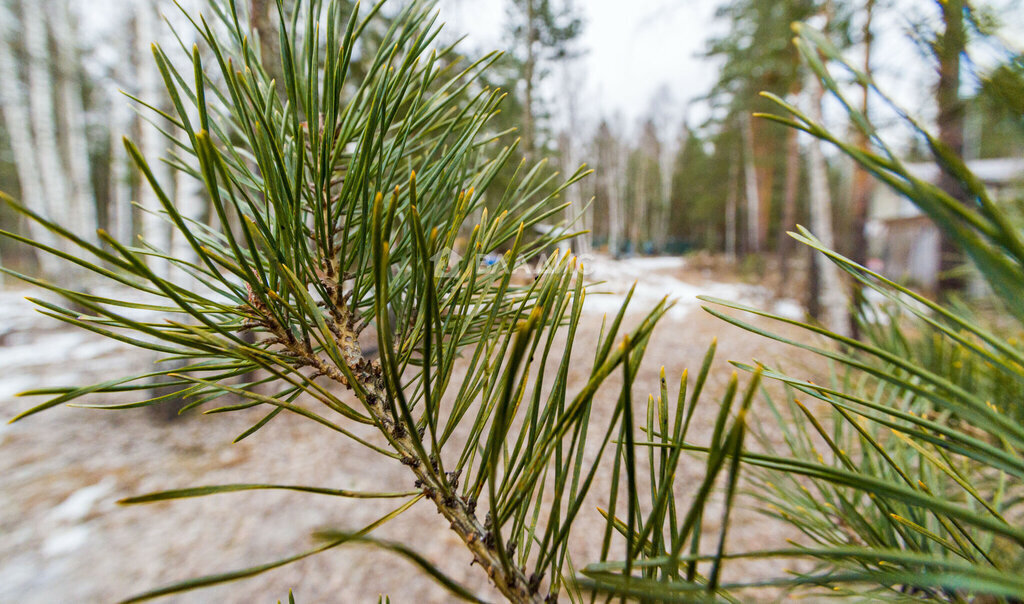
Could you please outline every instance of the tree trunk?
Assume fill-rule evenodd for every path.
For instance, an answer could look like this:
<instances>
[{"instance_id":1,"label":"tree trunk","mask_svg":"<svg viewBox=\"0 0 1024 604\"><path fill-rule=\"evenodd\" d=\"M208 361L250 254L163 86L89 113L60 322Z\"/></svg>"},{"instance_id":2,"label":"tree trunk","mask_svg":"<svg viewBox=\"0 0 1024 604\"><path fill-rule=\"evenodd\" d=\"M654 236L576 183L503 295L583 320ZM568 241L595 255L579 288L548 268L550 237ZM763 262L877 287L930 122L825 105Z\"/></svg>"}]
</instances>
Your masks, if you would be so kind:
<instances>
[{"instance_id":1,"label":"tree trunk","mask_svg":"<svg viewBox=\"0 0 1024 604\"><path fill-rule=\"evenodd\" d=\"M826 248L834 249L834 238L832 224L832 205L827 176L827 166L821 147L820 140L812 137L808 149L810 192L811 230ZM819 321L827 328L837 333L846 334L848 325L846 309L846 300L838 267L829 260L824 254L813 252L813 256L818 278L816 295L820 312ZM814 120L820 123L822 119L822 102L824 95L824 90L819 80L811 73L809 90L812 92L811 115Z\"/></svg>"},{"instance_id":2,"label":"tree trunk","mask_svg":"<svg viewBox=\"0 0 1024 604\"><path fill-rule=\"evenodd\" d=\"M873 182L868 172L855 163L854 168L852 187L851 229L848 254L851 259L861 265L866 265L868 258L868 246L866 226L870 211L870 204L873 188ZM862 41L864 48L862 71L870 80L872 76L871 54L874 37L872 28L875 0L866 0L864 7L865 19L862 31ZM851 296L851 310L849 318L850 332L855 338L860 336L857 320L857 311L863 303L863 292L860 283L855 281L852 285ZM869 140L867 134L857 129L855 135L855 142L858 148L865 152L869 149ZM862 91L861 112L866 118L869 113L869 88L865 86Z\"/></svg>"},{"instance_id":3,"label":"tree trunk","mask_svg":"<svg viewBox=\"0 0 1024 604\"><path fill-rule=\"evenodd\" d=\"M965 49L966 41L964 26L964 0L944 0L939 2L942 13L944 31L936 41L935 49L939 64L939 79L936 91L939 139L948 149L958 156L962 156L965 108L959 92L961 56ZM963 290L966 285L965 280L957 271L965 262L963 253L950 238L944 234L940 236L938 294L944 298ZM968 196L956 178L943 168L940 172L938 184L946 193L966 204Z\"/></svg>"},{"instance_id":4,"label":"tree trunk","mask_svg":"<svg viewBox=\"0 0 1024 604\"><path fill-rule=\"evenodd\" d=\"M586 233L578 238L579 239L578 252L581 254L591 254L594 247L593 241L594 221L593 210L594 212L593 199L591 198L590 202L585 205L582 212L582 226Z\"/></svg>"},{"instance_id":5,"label":"tree trunk","mask_svg":"<svg viewBox=\"0 0 1024 604\"><path fill-rule=\"evenodd\" d=\"M534 45L537 35L534 10L534 0L526 0L526 58L523 75L525 87L522 139L522 150L528 164L532 164L535 148L535 131L533 95L536 61Z\"/></svg>"},{"instance_id":6,"label":"tree trunk","mask_svg":"<svg viewBox=\"0 0 1024 604\"><path fill-rule=\"evenodd\" d=\"M136 117L129 104L130 100L119 94L111 98L108 120L110 139L110 191L107 203L107 228L109 233L120 242L127 245L133 244L134 232L134 207L132 203L132 189L133 181L131 168L121 138L133 132ZM126 87L128 82L133 80L129 62L124 62L118 68L118 78Z\"/></svg>"},{"instance_id":7,"label":"tree trunk","mask_svg":"<svg viewBox=\"0 0 1024 604\"><path fill-rule=\"evenodd\" d=\"M134 246L135 226L135 209L132 203L134 178L129 159L122 143L122 136L135 136L138 118L131 106L131 102L123 93L115 92L109 100L108 122L110 139L109 174L110 185L106 211L108 232L121 243ZM137 85L138 79L136 71L137 61L128 60L117 63L114 68L114 78L122 89L138 95ZM137 27L134 14L126 22L127 36L122 40L118 41L117 48L124 56L133 57L136 44Z\"/></svg>"},{"instance_id":8,"label":"tree trunk","mask_svg":"<svg viewBox=\"0 0 1024 604\"><path fill-rule=\"evenodd\" d=\"M53 93L54 88L50 70L49 37L44 18L48 11L35 7L28 8L23 4L23 32L27 58L28 85L31 123L35 136L35 150L41 175L44 213L51 218L65 216L67 209L64 204L67 199L66 176L60 154L56 128L56 117Z\"/></svg>"},{"instance_id":9,"label":"tree trunk","mask_svg":"<svg viewBox=\"0 0 1024 604\"><path fill-rule=\"evenodd\" d=\"M660 179L659 183L659 197L658 220L656 224L655 245L658 253L665 253L668 245L669 229L671 222L671 186L672 160L675 155L672 151L672 145L668 139L665 144L659 148L658 166Z\"/></svg>"},{"instance_id":10,"label":"tree trunk","mask_svg":"<svg viewBox=\"0 0 1024 604\"><path fill-rule=\"evenodd\" d=\"M39 166L36 156L34 139L30 126L30 109L22 88L13 49L10 29L17 21L4 5L0 5L0 25L3 33L0 37L0 81L5 82L0 87L0 104L14 157L22 203L45 215L49 214ZM29 235L35 240L52 247L58 247L60 243L55 235L33 221L28 222ZM41 272L51 278L59 274L61 264L50 254L40 252L36 254Z\"/></svg>"},{"instance_id":11,"label":"tree trunk","mask_svg":"<svg viewBox=\"0 0 1024 604\"><path fill-rule=\"evenodd\" d=\"M187 225L191 226L190 221L198 225L203 223L204 215L203 188L198 180L186 172L175 170L174 174L175 182L175 205ZM171 242L172 256L176 259L183 260L194 263L198 261L198 257L185 237L179 234ZM189 279L182 273L175 282L183 286ZM188 138L184 131L178 133L182 144L188 145Z\"/></svg>"},{"instance_id":12,"label":"tree trunk","mask_svg":"<svg viewBox=\"0 0 1024 604\"><path fill-rule=\"evenodd\" d=\"M778 235L777 254L780 276L780 288L785 287L789 281L789 261L792 255L794 240L789 236L787 231L792 230L796 224L797 202L799 193L800 163L799 142L796 129L788 128L786 134L786 167L783 214L781 227ZM777 293L781 295L785 293L780 289Z\"/></svg>"},{"instance_id":13,"label":"tree trunk","mask_svg":"<svg viewBox=\"0 0 1024 604\"><path fill-rule=\"evenodd\" d=\"M770 230L772 223L772 208L774 185L774 179L776 175L773 157L778 151L773 145L771 139L768 135L767 129L777 127L764 120L749 120L753 164L755 169L759 203L758 216L758 239L762 251L768 251L770 247Z\"/></svg>"},{"instance_id":14,"label":"tree trunk","mask_svg":"<svg viewBox=\"0 0 1024 604\"><path fill-rule=\"evenodd\" d=\"M737 255L737 220L739 192L739 162L733 162L730 168L729 186L726 200L725 219L725 251L726 257L729 262L735 262Z\"/></svg>"},{"instance_id":15,"label":"tree trunk","mask_svg":"<svg viewBox=\"0 0 1024 604\"><path fill-rule=\"evenodd\" d=\"M276 4L273 0L251 0L249 9L250 27L257 34L259 45L261 64L269 77L274 80L276 89L281 100L287 98L283 69L277 19Z\"/></svg>"},{"instance_id":16,"label":"tree trunk","mask_svg":"<svg viewBox=\"0 0 1024 604\"><path fill-rule=\"evenodd\" d=\"M645 233L650 203L646 185L647 177L647 162L642 152L638 158L639 164L633 175L636 180L634 185L627 216L630 226L628 235L632 254L636 254L640 249Z\"/></svg>"},{"instance_id":17,"label":"tree trunk","mask_svg":"<svg viewBox=\"0 0 1024 604\"><path fill-rule=\"evenodd\" d=\"M159 105L157 100L163 96L160 88L158 74L152 60L151 44L155 39L155 9L150 0L139 3L136 15L136 71L140 99ZM148 244L164 252L170 251L172 232L164 215L160 213L162 208L156 195L149 183L142 182L138 195L140 204L144 210L141 223L142 236ZM139 147L156 179L163 187L170 182L167 166L160 160L163 148L162 135L153 124L143 121L140 124ZM169 276L169 264L163 259L149 258L150 266L159 277ZM160 120L159 116L153 115L151 119Z\"/></svg>"},{"instance_id":18,"label":"tree trunk","mask_svg":"<svg viewBox=\"0 0 1024 604\"><path fill-rule=\"evenodd\" d=\"M621 168L622 164L622 158L617 156L620 151L616 146L609 154L613 159L612 163L605 169L606 179L606 188L608 199L608 213L609 235L608 244L609 252L613 258L618 257L621 251L622 239L624 231L622 205L622 191L624 172Z\"/></svg>"},{"instance_id":19,"label":"tree trunk","mask_svg":"<svg viewBox=\"0 0 1024 604\"><path fill-rule=\"evenodd\" d=\"M562 64L563 82L566 90L565 97L568 128L562 132L559 142L562 159L562 173L567 176L573 174L580 165L579 134L582 130L579 119L579 91L582 87L580 78L569 61ZM576 186L567 191L567 200L573 204L566 208L566 222L573 225L573 230L586 231L573 239L572 246L573 251L578 254L589 254L592 247L592 236L590 218L591 203L584 207L582 196L582 187Z\"/></svg>"},{"instance_id":20,"label":"tree trunk","mask_svg":"<svg viewBox=\"0 0 1024 604\"><path fill-rule=\"evenodd\" d=\"M750 117L744 112L742 118L742 127L744 150L744 174L747 211L747 253L758 253L761 249L760 228L760 209L761 205L754 154L753 134Z\"/></svg>"},{"instance_id":21,"label":"tree trunk","mask_svg":"<svg viewBox=\"0 0 1024 604\"><path fill-rule=\"evenodd\" d=\"M68 182L71 189L68 212L71 228L86 240L95 243L99 241L95 231L98 227L96 197L92 184L83 98L82 76L77 47L77 33L72 26L67 2L62 0L51 0L50 11L57 55L57 71L64 116L64 126L66 141Z\"/></svg>"}]
</instances>

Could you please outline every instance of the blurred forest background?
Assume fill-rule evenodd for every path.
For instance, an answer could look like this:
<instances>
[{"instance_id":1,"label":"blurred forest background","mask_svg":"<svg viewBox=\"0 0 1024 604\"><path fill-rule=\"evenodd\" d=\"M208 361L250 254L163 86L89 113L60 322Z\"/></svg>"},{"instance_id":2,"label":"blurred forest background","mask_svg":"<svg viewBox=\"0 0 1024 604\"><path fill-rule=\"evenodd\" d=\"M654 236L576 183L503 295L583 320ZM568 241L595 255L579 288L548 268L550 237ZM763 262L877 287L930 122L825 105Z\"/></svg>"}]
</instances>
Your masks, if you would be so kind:
<instances>
[{"instance_id":1,"label":"blurred forest background","mask_svg":"<svg viewBox=\"0 0 1024 604\"><path fill-rule=\"evenodd\" d=\"M834 332L855 332L849 299L860 295L833 264L785 235L798 224L806 225L826 246L929 294L985 292L979 280L957 269L964 260L925 215L821 142L754 114L777 111L762 91L785 99L861 148L877 150L815 79L792 43L792 22L807 22L894 97L894 105L847 74L839 83L914 174L968 202L958 182L938 170L931 151L896 107L902 107L967 164L1014 220L1024 221L1024 0L597 0L438 0L439 19L451 24L435 43L440 48L467 36L454 69L464 68L495 47L503 51L484 79L510 93L492 124L493 143L480 149L482 159L511 146L517 158L569 176L584 162L596 173L570 189L576 231L567 245L619 292L588 300L588 312L616 311L631 281L644 277L633 306L653 305L665 295L681 299L647 356L665 362L669 376L701 365L706 342L726 328L709 389L727 391L727 359L784 358L787 364L803 362L778 343L736 329L700 311L694 294L710 293L801 320L805 311ZM155 438L139 438L140 414L86 414L58 408L28 424L2 425L0 509L0 601L108 601L136 589L209 572L239 560L239 568L295 552L308 532L340 517L355 523L362 513L328 503L287 507L295 524L270 521L289 501L273 495L247 498L248 511L211 500L200 514L186 506L114 514L114 499L180 483L312 480L345 484L378 467L302 423L275 422L274 437L228 445L249 423L186 423ZM187 260L195 252L158 211L160 204L128 158L120 137L131 137L184 217L220 229L200 184L184 133L162 116L175 114L163 80L193 75L189 54L198 36L184 14L237 9L256 35L251 39L271 75L279 73L275 0L176 0L123 0L0 0L0 189L99 246L96 228ZM14 392L108 378L112 367L147 370L154 358L84 333L66 333L24 304L20 292L0 286L0 401L15 408ZM379 593L378 556L357 550L338 574L332 562L314 560L246 587L228 586L207 601L244 601L294 584L329 595L323 600L367 600ZM0 204L0 228L18 235L0 238L0 265L87 289L83 274L49 254L36 254L16 238L29 237L65 254L78 249ZM486 589L486 578L454 553L462 547L430 533L428 555L475 589ZM975 379L936 338L924 337L908 361ZM407 599L447 601L411 568L385 579ZM736 551L765 547L767 535L787 540L791 534L751 520L763 502L745 518ZM1010 402L1020 398L988 364L978 382L955 382L974 394L982 384ZM389 533L395 539L418 533L437 516L431 507ZM672 68L649 48L673 54L684 45L696 71ZM486 194L500 196L520 162L510 161ZM599 321L591 322L576 350L597 349ZM661 380L651 362L637 391L656 392ZM373 27L383 28L406 0L389 0ZM830 379L830 369L812 362L804 373L816 384ZM356 47L351 78L358 79L371 53ZM395 463L382 477L407 485L406 471ZM708 435L718 428L709 414L694 431ZM594 407L610 413L619 395L613 392ZM317 0L280 0L287 13ZM154 255L153 268L162 277L174 269ZM784 313L779 304L796 298L803 305ZM228 104L210 95L211 112ZM219 60L200 47L205 66ZM224 548L207 547L221 536Z\"/></svg>"},{"instance_id":2,"label":"blurred forest background","mask_svg":"<svg viewBox=\"0 0 1024 604\"><path fill-rule=\"evenodd\" d=\"M574 252L604 251L613 256L708 252L754 274L773 272L784 285L793 269L809 276L806 301L813 315L819 314L819 290L828 294L835 276L816 274L808 252L798 250L784 233L798 223L808 225L824 242L860 262L878 261L882 245L868 240L882 228L872 215L873 186L866 176L798 132L750 115L773 108L758 92L765 91L790 100L811 113L846 115L832 111L790 42L793 21L809 21L880 82L910 82L913 90L899 100L940 132L945 143L969 160L1020 158L1024 149L1024 64L1018 1L784 0L721 0L710 4L714 15L698 58L716 73L708 90L694 90L688 99L675 99L675 75L668 72L645 108L610 108L594 98L592 83L602 74L587 73L587 8L572 0L497 0L482 3L448 0L439 3L440 19L454 22L443 45L474 29L474 13L500 14L500 33L482 43L471 36L466 52L489 43L506 51L486 80L511 92L494 127L498 145L518 144L517 153L528 160L548 158L548 168L570 173L583 162L597 173L569 193L587 204L577 226L590 232L573 240ZM172 240L167 222L140 209L158 205L129 164L119 138L127 133L148 157L166 156L167 164L152 163L186 215L213 222L195 181L173 165L186 166L157 130L169 128L158 112L170 110L150 41L191 48L194 32L174 3L155 0L0 0L0 109L0 190L11 192L44 214L60 218L84 238L94 240L97 226L128 242L140 235L156 247L188 255L187 243ZM238 0L235 9L246 13L256 31L270 31L277 17L274 1ZM897 121L891 110L865 92L861 109L883 128ZM666 2L647 10L646 23L693 10L700 2ZM0 241L2 262L17 269L37 261L7 239ZM909 163L928 155L912 132L896 133ZM1000 166L996 185L1018 185L1024 169L1018 160ZM25 228L12 213L0 213L0 227L17 232ZM275 38L259 37L262 55L274 55ZM61 244L44 232L27 233L59 248ZM925 289L957 286L936 277ZM201 8L201 0L181 0L186 9ZM637 29L621 33L625 37L646 35ZM910 72L927 76L909 81Z\"/></svg>"}]
</instances>

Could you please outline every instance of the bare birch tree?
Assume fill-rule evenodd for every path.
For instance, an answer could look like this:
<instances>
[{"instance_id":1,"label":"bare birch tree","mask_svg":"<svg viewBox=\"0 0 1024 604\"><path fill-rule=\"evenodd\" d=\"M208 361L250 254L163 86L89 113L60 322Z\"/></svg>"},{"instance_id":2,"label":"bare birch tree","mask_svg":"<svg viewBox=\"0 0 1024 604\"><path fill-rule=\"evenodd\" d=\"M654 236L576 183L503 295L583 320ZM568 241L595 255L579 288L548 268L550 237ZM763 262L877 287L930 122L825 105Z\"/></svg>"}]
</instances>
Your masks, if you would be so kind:
<instances>
[{"instance_id":1,"label":"bare birch tree","mask_svg":"<svg viewBox=\"0 0 1024 604\"><path fill-rule=\"evenodd\" d=\"M137 95L136 60L115 62L111 67L111 75L118 87L109 95L106 121L109 139L109 190L106 209L106 228L118 241L131 242L135 236L134 221L134 207L132 203L133 175L127 155L122 144L122 137L134 131L138 119L125 92ZM136 45L135 37L136 31L134 10L124 15L121 28L128 34L121 39L112 42L122 56L133 57Z\"/></svg>"},{"instance_id":2,"label":"bare birch tree","mask_svg":"<svg viewBox=\"0 0 1024 604\"><path fill-rule=\"evenodd\" d=\"M828 249L834 249L832 202L827 176L827 165L822 149L820 139L812 138L808 144L811 231ZM816 293L820 310L819 320L827 328L837 333L846 334L850 331L846 310L847 306L843 283L839 273L840 269L823 254L816 254L812 257L818 276L818 289ZM810 116L819 123L823 121L822 103L825 91L817 77L813 73L808 76L810 96Z\"/></svg>"},{"instance_id":3,"label":"bare birch tree","mask_svg":"<svg viewBox=\"0 0 1024 604\"><path fill-rule=\"evenodd\" d=\"M34 136L34 150L41 175L42 203L46 215L53 217L62 216L65 209L61 205L67 198L67 189L57 136L53 81L50 67L49 36L45 20L46 10L22 1L22 28L27 59L27 74L30 121Z\"/></svg>"},{"instance_id":4,"label":"bare birch tree","mask_svg":"<svg viewBox=\"0 0 1024 604\"><path fill-rule=\"evenodd\" d=\"M161 84L159 76L152 64L150 41L156 39L157 12L151 0L143 0L136 5L136 36L135 69L139 90L139 98L145 101L155 101L161 97ZM171 246L171 228L160 212L160 205L156 195L150 187L142 186L139 191L138 200L144 211L141 222L142 236L149 244L158 249L169 250ZM144 156L152 158L162 157L163 153L162 136L156 126L143 120L141 124L139 139L139 147ZM159 161L152 161L150 166L158 182L169 183L171 179L167 166ZM150 258L153 270L159 275L165 278L168 274L169 268L166 261Z\"/></svg>"},{"instance_id":5,"label":"bare birch tree","mask_svg":"<svg viewBox=\"0 0 1024 604\"><path fill-rule=\"evenodd\" d=\"M668 244L671 207L671 192L673 164L677 154L679 140L669 135L677 118L673 110L678 104L672 93L671 88L663 84L654 94L649 110L654 129L654 138L657 143L655 158L659 180L656 193L653 198L655 202L651 223L651 235L656 250L663 253Z\"/></svg>"},{"instance_id":6,"label":"bare birch tree","mask_svg":"<svg viewBox=\"0 0 1024 604\"><path fill-rule=\"evenodd\" d=\"M599 190L603 192L606 197L608 240L608 250L610 255L616 256L620 253L624 229L624 224L622 212L622 184L625 180L625 168L622 148L615 134L607 121L602 121L599 127L596 140L598 168L597 178Z\"/></svg>"},{"instance_id":7,"label":"bare birch tree","mask_svg":"<svg viewBox=\"0 0 1024 604\"><path fill-rule=\"evenodd\" d=\"M564 89L565 126L559 137L559 148L562 174L570 175L579 167L581 154L580 149L580 135L582 127L579 109L580 90L584 87L582 71L573 61L566 60L561 67ZM587 232L573 239L573 251L578 254L585 254L590 252L592 245L592 233L588 232L592 227L592 204L584 203L580 198L583 188L577 187L566 193L574 198L567 199L573 204L566 208L566 223L574 225L573 230L583 230Z\"/></svg>"},{"instance_id":8,"label":"bare birch tree","mask_svg":"<svg viewBox=\"0 0 1024 604\"><path fill-rule=\"evenodd\" d=\"M197 224L202 224L204 210L202 182L183 170L177 170L175 174L175 205L178 211L185 220ZM197 260L195 252L184 236L171 239L171 255L176 259L192 262ZM189 144L189 138L183 130L178 136L183 145ZM187 273L180 271L179 278L187 278Z\"/></svg>"},{"instance_id":9,"label":"bare birch tree","mask_svg":"<svg viewBox=\"0 0 1024 604\"><path fill-rule=\"evenodd\" d=\"M737 258L737 222L739 191L739 161L734 161L730 167L729 174L730 174L725 211L725 249L726 259L730 262L735 262Z\"/></svg>"},{"instance_id":10,"label":"bare birch tree","mask_svg":"<svg viewBox=\"0 0 1024 604\"><path fill-rule=\"evenodd\" d=\"M69 14L70 9L68 0L48 0L48 12L51 17L51 24L56 53L56 72L63 118L63 132L66 161L66 172L69 190L67 214L71 224L84 239L97 243L96 231L98 226L96 202L91 176L83 92L82 73L78 47L79 39Z\"/></svg>"},{"instance_id":11,"label":"bare birch tree","mask_svg":"<svg viewBox=\"0 0 1024 604\"><path fill-rule=\"evenodd\" d=\"M134 235L132 195L132 175L128 160L121 144L121 138L133 129L135 118L126 98L119 95L111 100L107 123L110 137L109 178L109 196L107 206L107 229L117 240L130 243Z\"/></svg>"},{"instance_id":12,"label":"bare birch tree","mask_svg":"<svg viewBox=\"0 0 1024 604\"><path fill-rule=\"evenodd\" d=\"M0 104L15 160L16 168L22 199L41 213L50 215L42 180L42 174L36 157L34 137L30 125L30 110L15 55L15 36L14 27L18 20L5 3L0 5L0 79L3 83L0 87ZM28 223L29 234L36 240L51 247L58 247L60 243L53 234L34 221ZM54 276L61 266L51 254L36 254L43 274Z\"/></svg>"},{"instance_id":13,"label":"bare birch tree","mask_svg":"<svg viewBox=\"0 0 1024 604\"><path fill-rule=\"evenodd\" d=\"M746 217L747 231L747 252L759 252L762 244L760 237L760 210L761 204L758 183L753 136L753 132L750 117L744 112L741 117L742 127L745 194L747 209Z\"/></svg>"},{"instance_id":14,"label":"bare birch tree","mask_svg":"<svg viewBox=\"0 0 1024 604\"><path fill-rule=\"evenodd\" d=\"M663 154L663 146L658 134L658 129L652 117L644 121L637 149L634 153L635 168L634 179L634 216L633 243L638 246L642 243L650 243L656 250L664 242L659 239L662 224L667 213L664 211L663 184L660 159Z\"/></svg>"}]
</instances>

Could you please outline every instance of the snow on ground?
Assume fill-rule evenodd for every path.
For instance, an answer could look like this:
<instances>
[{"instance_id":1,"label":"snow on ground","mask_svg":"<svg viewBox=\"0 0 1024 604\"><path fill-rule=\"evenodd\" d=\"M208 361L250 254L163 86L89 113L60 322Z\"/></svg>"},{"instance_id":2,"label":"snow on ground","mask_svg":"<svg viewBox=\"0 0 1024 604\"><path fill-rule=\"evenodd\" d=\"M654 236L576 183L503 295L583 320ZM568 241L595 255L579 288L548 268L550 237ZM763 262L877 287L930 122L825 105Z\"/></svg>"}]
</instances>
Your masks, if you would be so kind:
<instances>
[{"instance_id":1,"label":"snow on ground","mask_svg":"<svg viewBox=\"0 0 1024 604\"><path fill-rule=\"evenodd\" d=\"M9 343L0 350L0 366L8 370L19 369L26 367L67 361L92 359L117 349L122 348L123 344L113 340L97 340L84 331L70 331L47 334L20 345L16 342Z\"/></svg>"},{"instance_id":2,"label":"snow on ground","mask_svg":"<svg viewBox=\"0 0 1024 604\"><path fill-rule=\"evenodd\" d=\"M635 283L635 290L629 307L634 311L647 311L666 297L675 302L668 314L672 318L681 320L703 304L697 297L702 295L755 306L764 307L770 299L770 292L763 286L699 278L687 271L686 259L682 257L639 257L617 260L602 256L589 258L583 267L589 280L600 283L589 289L584 310L597 314L614 314L618 312L629 290ZM799 310L799 304L790 300L783 300L782 315L791 316L794 306Z\"/></svg>"},{"instance_id":3,"label":"snow on ground","mask_svg":"<svg viewBox=\"0 0 1024 604\"><path fill-rule=\"evenodd\" d=\"M618 313L631 287L635 287L629 310L633 313L645 313L666 297L675 304L667 314L669 319L682 320L705 304L696 297L702 295L768 309L786 318L802 318L803 310L799 303L790 299L772 300L771 292L764 286L710 278L699 271L689 270L686 258L673 256L615 259L602 255L589 255L581 259L586 277L591 285L583 311L597 315ZM0 400L11 398L17 392L40 386L39 369L60 365L68 369L63 379L74 380L78 368L84 368L103 359L125 354L131 348L120 342L68 327L40 313L26 297L36 297L53 302L62 302L57 296L41 290L19 288L0 290L0 367L6 369L0 375ZM144 293L106 288L94 288L94 295L111 298L128 297L132 302L158 304L162 300L147 297ZM137 320L160 320L161 313L152 310L117 307L116 311Z\"/></svg>"}]
</instances>

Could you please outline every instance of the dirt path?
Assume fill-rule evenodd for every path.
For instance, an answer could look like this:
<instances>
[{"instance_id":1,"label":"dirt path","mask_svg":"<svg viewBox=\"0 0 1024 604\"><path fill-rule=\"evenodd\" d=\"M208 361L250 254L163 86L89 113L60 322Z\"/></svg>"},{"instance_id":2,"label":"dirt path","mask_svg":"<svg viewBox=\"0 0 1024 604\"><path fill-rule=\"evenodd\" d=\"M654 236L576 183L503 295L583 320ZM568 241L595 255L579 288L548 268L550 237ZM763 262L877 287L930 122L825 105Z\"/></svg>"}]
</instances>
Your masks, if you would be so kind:
<instances>
[{"instance_id":1,"label":"dirt path","mask_svg":"<svg viewBox=\"0 0 1024 604\"><path fill-rule=\"evenodd\" d=\"M284 414L251 438L233 446L230 441L259 418L263 411L189 418L168 425L155 422L145 410L114 412L62 407L0 429L0 602L106 602L177 580L269 562L310 548L312 530L327 527L357 529L397 506L402 500L343 500L322 496L261 491L123 508L113 503L119 498L163 489L234 482L303 484L362 490L409 490L412 486L409 471L398 463L380 459L312 422ZM6 317L0 341L0 416L8 418L31 403L12 394L27 388L93 382L145 368L152 359L101 339L64 329L38 317L19 297L27 292L0 292L0 316ZM182 602L276 602L294 588L297 602L376 602L378 594L389 594L394 602L446 602L448 594L409 564L385 553L359 546L340 548L252 579L169 599ZM636 388L637 401L657 391L660 365L676 380L684 368L697 369L711 337L719 337L719 356L709 385L712 392L721 392L730 373L726 360L772 359L786 354L790 368L799 363L775 344L729 326L700 311L692 300L685 300L663 322L651 342ZM424 502L375 533L382 538L406 541L452 576L490 600L498 600L481 573L429 504ZM695 280L678 261L606 263L596 271L620 297L630 274L645 274L636 296L636 308L645 308L666 293L690 298L697 290L767 304L764 292L754 287ZM731 548L781 546L788 534L752 511L740 510L732 529ZM576 563L587 562L599 548L604 521L590 505L575 532L573 552ZM602 313L617 306L614 295L589 304L575 350L593 355ZM605 425L619 390L613 378L599 398L591 421ZM712 429L714 403L699 411L694 428L698 441ZM700 474L698 464L684 462L678 485L683 496ZM728 574L747 577L779 570L758 564L727 566ZM602 476L592 492L606 492L608 476ZM583 383L584 374L573 374L570 391Z\"/></svg>"}]
</instances>

